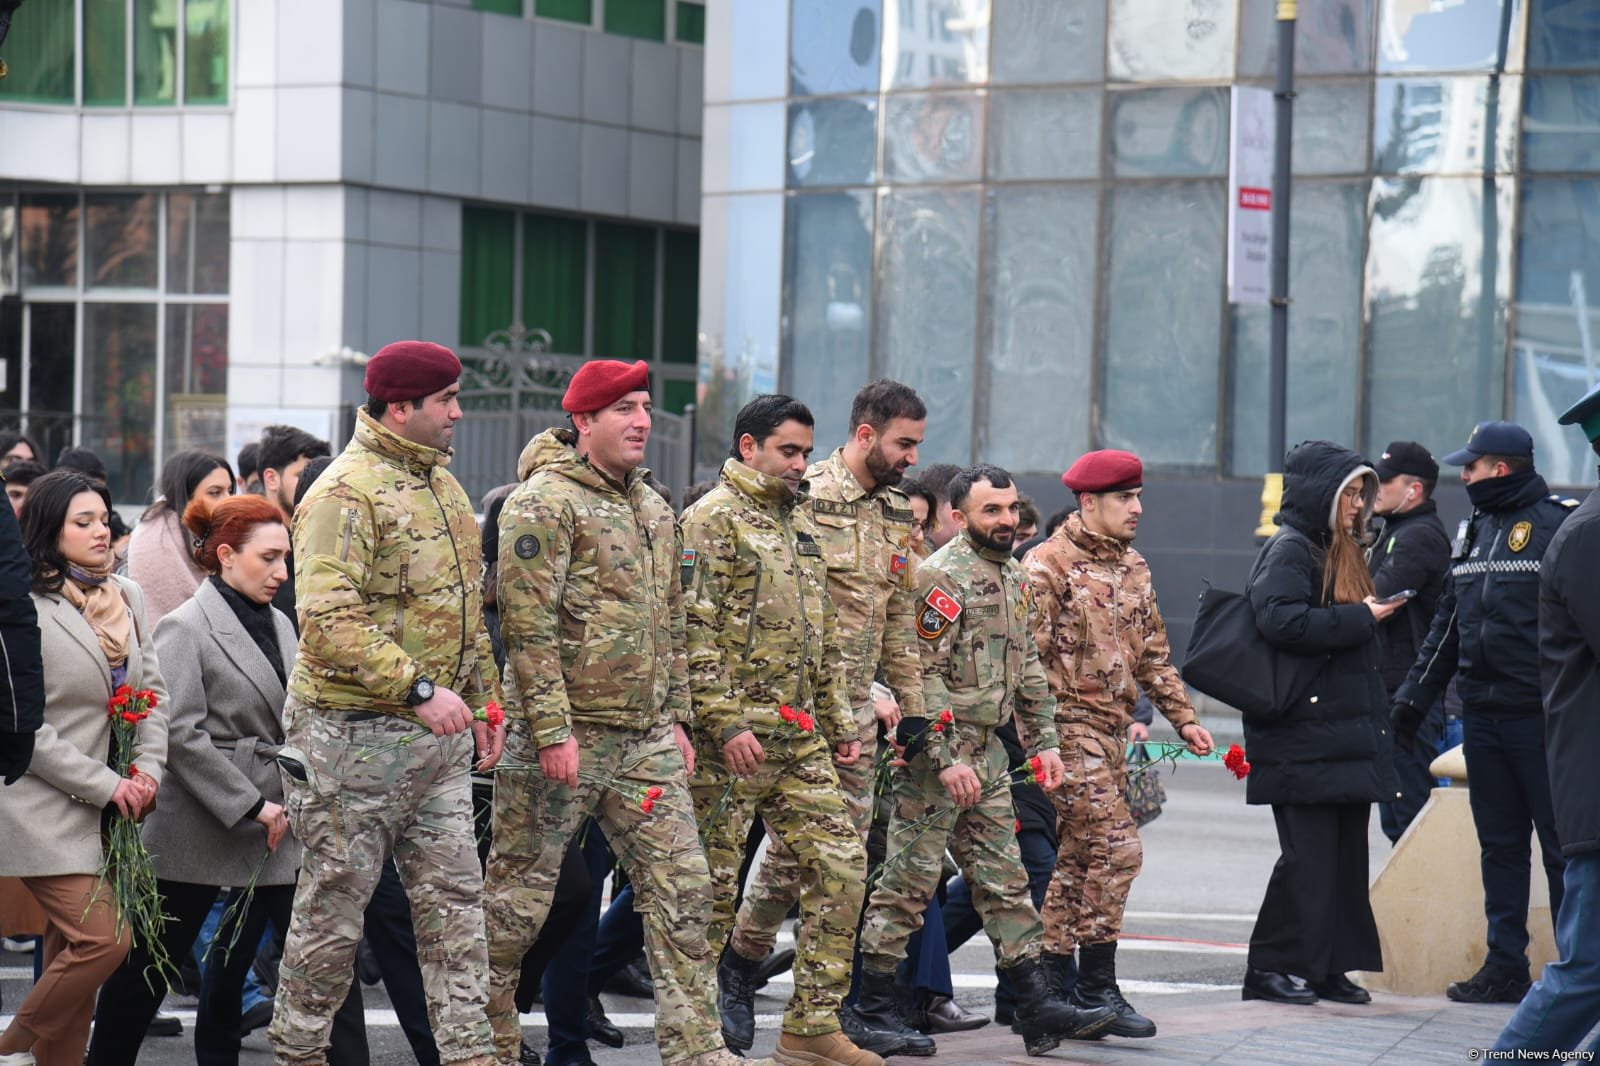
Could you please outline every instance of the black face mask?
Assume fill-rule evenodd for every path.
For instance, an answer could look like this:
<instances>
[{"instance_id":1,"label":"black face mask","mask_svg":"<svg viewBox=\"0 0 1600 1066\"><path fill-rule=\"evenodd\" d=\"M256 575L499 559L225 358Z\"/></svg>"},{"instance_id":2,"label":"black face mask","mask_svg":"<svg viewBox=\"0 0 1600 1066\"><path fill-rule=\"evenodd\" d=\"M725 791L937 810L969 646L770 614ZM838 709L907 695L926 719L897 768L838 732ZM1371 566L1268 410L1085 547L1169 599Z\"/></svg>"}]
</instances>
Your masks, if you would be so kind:
<instances>
[{"instance_id":1,"label":"black face mask","mask_svg":"<svg viewBox=\"0 0 1600 1066\"><path fill-rule=\"evenodd\" d=\"M1470 500L1476 509L1491 512L1510 509L1525 502L1532 484L1538 483L1540 490L1533 496L1544 495L1544 480L1533 468L1497 478L1482 479L1467 485L1466 490Z\"/></svg>"}]
</instances>

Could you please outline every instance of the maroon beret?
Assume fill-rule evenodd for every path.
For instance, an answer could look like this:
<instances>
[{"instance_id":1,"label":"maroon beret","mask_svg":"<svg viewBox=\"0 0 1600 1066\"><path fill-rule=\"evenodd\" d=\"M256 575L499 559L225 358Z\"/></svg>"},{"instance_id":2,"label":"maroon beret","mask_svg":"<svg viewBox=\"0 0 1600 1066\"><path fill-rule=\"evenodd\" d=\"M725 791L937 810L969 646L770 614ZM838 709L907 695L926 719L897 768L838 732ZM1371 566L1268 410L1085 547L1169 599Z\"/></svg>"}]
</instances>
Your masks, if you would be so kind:
<instances>
[{"instance_id":1,"label":"maroon beret","mask_svg":"<svg viewBox=\"0 0 1600 1066\"><path fill-rule=\"evenodd\" d=\"M630 392L648 389L649 364L641 359L631 364L617 360L598 359L587 362L574 374L562 399L562 409L570 413L591 413L606 408Z\"/></svg>"},{"instance_id":2,"label":"maroon beret","mask_svg":"<svg viewBox=\"0 0 1600 1066\"><path fill-rule=\"evenodd\" d=\"M409 340L389 343L370 358L365 368L364 387L368 395L380 401L392 402L416 400L446 389L460 378L462 371L460 360L450 349L432 342Z\"/></svg>"},{"instance_id":3,"label":"maroon beret","mask_svg":"<svg viewBox=\"0 0 1600 1066\"><path fill-rule=\"evenodd\" d=\"M1136 455L1125 451L1113 450L1101 450L1088 453L1079 458L1062 476L1063 483L1074 493L1087 492L1094 493L1127 490L1142 487L1142 462Z\"/></svg>"}]
</instances>

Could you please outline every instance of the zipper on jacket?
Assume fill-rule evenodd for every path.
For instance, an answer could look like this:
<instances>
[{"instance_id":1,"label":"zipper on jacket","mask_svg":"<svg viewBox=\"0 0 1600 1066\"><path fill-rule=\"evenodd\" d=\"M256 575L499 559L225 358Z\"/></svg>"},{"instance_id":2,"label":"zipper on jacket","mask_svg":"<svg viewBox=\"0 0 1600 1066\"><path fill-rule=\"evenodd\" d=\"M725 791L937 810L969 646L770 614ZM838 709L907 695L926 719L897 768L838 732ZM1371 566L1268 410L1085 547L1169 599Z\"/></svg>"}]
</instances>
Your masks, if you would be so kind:
<instances>
[{"instance_id":1,"label":"zipper on jacket","mask_svg":"<svg viewBox=\"0 0 1600 1066\"><path fill-rule=\"evenodd\" d=\"M804 589L805 580L795 552L794 537L788 513L779 507L779 516L788 561L791 571L795 574L798 612L801 625L801 640L799 670L795 699L799 707L814 715L816 708L811 706L810 665L810 626L806 615Z\"/></svg>"},{"instance_id":2,"label":"zipper on jacket","mask_svg":"<svg viewBox=\"0 0 1600 1066\"><path fill-rule=\"evenodd\" d=\"M450 513L438 495L433 482L433 472L431 467L424 479L427 486L441 512L457 568L458 582L463 592L459 598L461 623L457 666L452 676L452 682L458 685L464 664L466 651L469 641L469 634L474 631L469 627L467 585Z\"/></svg>"},{"instance_id":3,"label":"zipper on jacket","mask_svg":"<svg viewBox=\"0 0 1600 1066\"><path fill-rule=\"evenodd\" d=\"M751 655L757 620L759 597L763 574L762 564L759 558L755 561L754 582L752 590L752 596L743 653L743 660L748 661Z\"/></svg>"},{"instance_id":4,"label":"zipper on jacket","mask_svg":"<svg viewBox=\"0 0 1600 1066\"><path fill-rule=\"evenodd\" d=\"M409 558L401 558L399 572L399 585L395 621L395 630L394 639L395 643L403 646L403 639L405 628L405 618L407 598L407 582L409 567Z\"/></svg>"},{"instance_id":5,"label":"zipper on jacket","mask_svg":"<svg viewBox=\"0 0 1600 1066\"><path fill-rule=\"evenodd\" d=\"M345 519L342 534L340 554L340 562L348 562L353 532L353 528L357 515L356 508L346 508L344 512Z\"/></svg>"}]
</instances>

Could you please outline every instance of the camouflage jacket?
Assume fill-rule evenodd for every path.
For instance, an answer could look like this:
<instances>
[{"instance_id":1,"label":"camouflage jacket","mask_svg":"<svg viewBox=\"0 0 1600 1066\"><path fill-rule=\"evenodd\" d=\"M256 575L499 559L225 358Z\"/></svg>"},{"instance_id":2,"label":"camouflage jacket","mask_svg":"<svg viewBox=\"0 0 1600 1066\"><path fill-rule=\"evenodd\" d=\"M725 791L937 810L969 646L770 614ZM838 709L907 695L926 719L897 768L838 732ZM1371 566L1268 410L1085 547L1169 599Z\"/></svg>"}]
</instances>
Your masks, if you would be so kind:
<instances>
[{"instance_id":1,"label":"camouflage jacket","mask_svg":"<svg viewBox=\"0 0 1600 1066\"><path fill-rule=\"evenodd\" d=\"M921 657L925 704L929 718L951 709L957 726L964 724L991 727L1002 725L1016 713L1027 743L1035 751L1059 747L1054 717L1055 705L1027 625L1031 593L1020 565L1007 553L980 549L962 532L918 567L919 612L914 626L923 643ZM931 742L927 751L937 766L948 747Z\"/></svg>"},{"instance_id":2,"label":"camouflage jacket","mask_svg":"<svg viewBox=\"0 0 1600 1066\"><path fill-rule=\"evenodd\" d=\"M300 644L289 687L290 696L309 706L331 710L374 711L416 719L404 699L416 679L424 677L456 691L474 710L484 707L497 691L497 673L483 617L479 580L482 568L481 543L473 510L465 491L445 468L451 454L406 441L361 410L352 441L317 480L297 508L293 534Z\"/></svg>"},{"instance_id":3,"label":"camouflage jacket","mask_svg":"<svg viewBox=\"0 0 1600 1066\"><path fill-rule=\"evenodd\" d=\"M841 449L808 469L809 496L802 508L815 520L827 567L829 593L837 615L840 647L843 652L847 698L857 713L857 725L865 726L871 719L870 687L880 668L904 715L920 718L924 714L917 643L913 635L916 615L914 564L909 545L914 520L907 496L897 488L882 485L868 494L845 463Z\"/></svg>"},{"instance_id":4,"label":"camouflage jacket","mask_svg":"<svg viewBox=\"0 0 1600 1066\"><path fill-rule=\"evenodd\" d=\"M1197 719L1170 655L1170 646L1145 559L1125 542L1087 530L1076 512L1051 536L1028 553L1023 563L1035 591L1032 625L1034 640L1057 703L1057 720L1064 735L1090 730L1117 737L1127 732L1140 687L1176 729Z\"/></svg>"},{"instance_id":5,"label":"camouflage jacket","mask_svg":"<svg viewBox=\"0 0 1600 1066\"><path fill-rule=\"evenodd\" d=\"M729 458L724 464L719 485L686 511L682 519L686 628L690 684L699 735L718 746L747 728L763 739L781 730L781 704L813 715L821 732L835 743L856 738L857 730L840 673L834 611L828 597L826 570L814 522L796 505L802 500L782 481Z\"/></svg>"},{"instance_id":6,"label":"camouflage jacket","mask_svg":"<svg viewBox=\"0 0 1600 1066\"><path fill-rule=\"evenodd\" d=\"M669 721L691 723L684 648L684 625L679 583L680 539L674 516L663 498L646 484L647 471L638 467L620 484L578 455L570 429L552 429L539 434L526 446L518 462L519 485L508 498L501 513L498 588L509 713L519 713L527 720L535 745L544 748L569 738L573 719L643 732Z\"/></svg>"}]
</instances>

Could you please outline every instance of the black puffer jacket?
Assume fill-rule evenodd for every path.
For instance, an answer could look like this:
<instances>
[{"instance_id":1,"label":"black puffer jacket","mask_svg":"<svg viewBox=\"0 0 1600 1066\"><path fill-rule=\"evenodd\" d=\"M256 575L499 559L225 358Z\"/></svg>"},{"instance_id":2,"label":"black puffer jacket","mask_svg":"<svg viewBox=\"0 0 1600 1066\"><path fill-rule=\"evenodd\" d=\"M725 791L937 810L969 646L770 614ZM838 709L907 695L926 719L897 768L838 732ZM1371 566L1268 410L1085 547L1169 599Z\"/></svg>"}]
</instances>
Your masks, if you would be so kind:
<instances>
[{"instance_id":1,"label":"black puffer jacket","mask_svg":"<svg viewBox=\"0 0 1600 1066\"><path fill-rule=\"evenodd\" d=\"M1410 511L1390 516L1370 553L1369 566L1377 597L1382 598L1410 588L1418 593L1378 627L1383 644L1382 671L1388 691L1395 692L1406 679L1428 634L1450 563L1450 540L1438 516L1436 502L1430 498Z\"/></svg>"},{"instance_id":2,"label":"black puffer jacket","mask_svg":"<svg viewBox=\"0 0 1600 1066\"><path fill-rule=\"evenodd\" d=\"M1600 774L1595 773L1595 758L1600 749L1600 600L1593 594L1600 580L1600 490L1595 490L1556 533L1545 555L1540 576L1539 631L1541 670L1544 684L1546 748L1558 838L1567 857L1600 850Z\"/></svg>"},{"instance_id":3,"label":"black puffer jacket","mask_svg":"<svg viewBox=\"0 0 1600 1066\"><path fill-rule=\"evenodd\" d=\"M1247 756L1252 766L1245 791L1251 804L1309 804L1365 802L1396 798L1397 792L1388 727L1386 691L1380 671L1381 651L1373 616L1366 604L1324 604L1322 593L1324 562L1336 502L1342 489L1354 478L1366 476L1375 492L1376 477L1358 454L1330 442L1314 441L1296 446L1286 459L1280 532L1263 548L1248 593L1259 630L1272 646L1300 655L1327 655L1327 662L1304 698L1271 720L1244 719Z\"/></svg>"}]
</instances>

